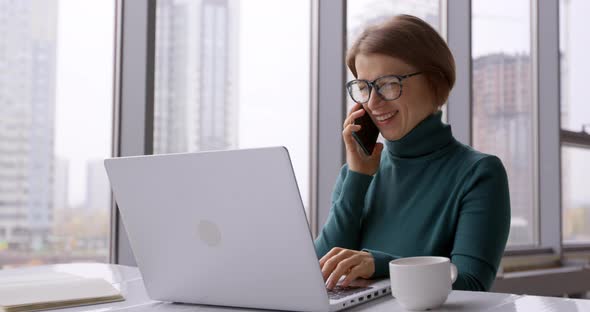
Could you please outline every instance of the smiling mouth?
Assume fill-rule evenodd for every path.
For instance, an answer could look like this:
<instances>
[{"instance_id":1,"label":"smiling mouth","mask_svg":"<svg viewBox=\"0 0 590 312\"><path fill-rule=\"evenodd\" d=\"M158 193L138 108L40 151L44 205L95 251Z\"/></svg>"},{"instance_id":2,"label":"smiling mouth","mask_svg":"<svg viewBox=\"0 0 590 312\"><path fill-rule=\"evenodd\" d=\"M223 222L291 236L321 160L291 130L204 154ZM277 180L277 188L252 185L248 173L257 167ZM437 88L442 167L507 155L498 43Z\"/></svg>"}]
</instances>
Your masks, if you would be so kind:
<instances>
[{"instance_id":1,"label":"smiling mouth","mask_svg":"<svg viewBox=\"0 0 590 312\"><path fill-rule=\"evenodd\" d=\"M390 119L395 116L398 112L399 111L393 111L395 112L385 113L387 114L376 115L374 116L377 121L382 122L386 121Z\"/></svg>"}]
</instances>

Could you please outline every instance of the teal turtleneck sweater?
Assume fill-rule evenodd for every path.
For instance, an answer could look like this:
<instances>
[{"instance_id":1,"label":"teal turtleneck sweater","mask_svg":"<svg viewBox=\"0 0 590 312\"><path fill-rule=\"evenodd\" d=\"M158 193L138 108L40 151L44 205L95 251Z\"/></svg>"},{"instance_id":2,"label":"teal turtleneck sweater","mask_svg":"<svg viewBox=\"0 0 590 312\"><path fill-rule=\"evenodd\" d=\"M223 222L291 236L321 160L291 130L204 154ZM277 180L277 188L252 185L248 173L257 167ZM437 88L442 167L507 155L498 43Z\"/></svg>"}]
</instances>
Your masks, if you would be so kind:
<instances>
[{"instance_id":1,"label":"teal turtleneck sweater","mask_svg":"<svg viewBox=\"0 0 590 312\"><path fill-rule=\"evenodd\" d=\"M491 288L508 238L510 219L510 205L507 175L499 158L478 152L454 139L450 126L441 122L441 112L437 112L424 120L399 141L386 141L378 172L372 176L362 174L349 170L345 164L340 173L332 195L332 206L327 221L315 242L317 255L321 257L334 247L369 251L375 259L374 278L387 277L389 273L388 261L401 257L422 256L448 256L458 269L459 275L452 289L485 291Z\"/></svg>"}]
</instances>

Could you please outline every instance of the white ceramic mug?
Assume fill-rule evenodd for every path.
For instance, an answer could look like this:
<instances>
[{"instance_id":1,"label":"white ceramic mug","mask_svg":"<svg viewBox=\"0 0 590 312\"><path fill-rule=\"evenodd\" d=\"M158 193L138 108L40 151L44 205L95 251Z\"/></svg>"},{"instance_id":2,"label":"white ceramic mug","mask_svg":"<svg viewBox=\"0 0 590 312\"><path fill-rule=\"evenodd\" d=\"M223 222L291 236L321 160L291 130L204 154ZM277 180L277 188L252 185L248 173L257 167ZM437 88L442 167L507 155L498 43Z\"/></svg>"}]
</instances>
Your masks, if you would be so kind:
<instances>
[{"instance_id":1,"label":"white ceramic mug","mask_svg":"<svg viewBox=\"0 0 590 312\"><path fill-rule=\"evenodd\" d=\"M425 310L435 308L441 306L446 300L452 289L452 285L455 281L457 277L457 269L455 265L451 263L449 258L441 257L426 256L424 257L414 257L402 258L391 261L389 265L392 295L397 299L401 306L408 310Z\"/></svg>"}]
</instances>

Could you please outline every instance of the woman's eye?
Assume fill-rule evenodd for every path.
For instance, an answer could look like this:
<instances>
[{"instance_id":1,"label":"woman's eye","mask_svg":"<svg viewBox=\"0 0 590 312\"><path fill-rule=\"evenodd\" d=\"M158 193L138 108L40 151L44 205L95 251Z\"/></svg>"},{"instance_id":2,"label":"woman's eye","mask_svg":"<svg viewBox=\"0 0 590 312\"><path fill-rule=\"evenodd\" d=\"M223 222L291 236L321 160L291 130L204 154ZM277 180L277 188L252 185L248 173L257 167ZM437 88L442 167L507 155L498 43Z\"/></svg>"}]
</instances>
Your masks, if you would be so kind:
<instances>
[{"instance_id":1,"label":"woman's eye","mask_svg":"<svg viewBox=\"0 0 590 312\"><path fill-rule=\"evenodd\" d=\"M386 83L380 86L381 91L382 90L386 90L396 88L398 84L396 83L392 82L390 83Z\"/></svg>"}]
</instances>

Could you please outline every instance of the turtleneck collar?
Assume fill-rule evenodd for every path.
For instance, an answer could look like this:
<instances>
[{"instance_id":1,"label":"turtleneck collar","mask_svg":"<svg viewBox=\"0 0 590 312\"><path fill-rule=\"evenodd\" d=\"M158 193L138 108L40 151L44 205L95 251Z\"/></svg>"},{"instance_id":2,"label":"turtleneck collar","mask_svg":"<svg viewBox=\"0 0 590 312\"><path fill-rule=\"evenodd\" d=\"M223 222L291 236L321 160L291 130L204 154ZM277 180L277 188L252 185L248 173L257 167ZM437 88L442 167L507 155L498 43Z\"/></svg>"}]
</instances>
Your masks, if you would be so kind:
<instances>
[{"instance_id":1,"label":"turtleneck collar","mask_svg":"<svg viewBox=\"0 0 590 312\"><path fill-rule=\"evenodd\" d=\"M442 111L438 111L429 116L415 126L416 127L399 140L392 141L386 140L385 144L387 148L389 155L395 159L414 159L419 158L433 154L450 144L454 139L452 134L450 125L442 123Z\"/></svg>"}]
</instances>

